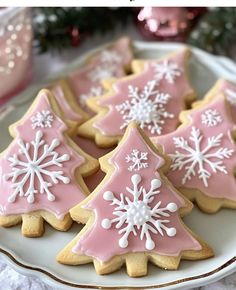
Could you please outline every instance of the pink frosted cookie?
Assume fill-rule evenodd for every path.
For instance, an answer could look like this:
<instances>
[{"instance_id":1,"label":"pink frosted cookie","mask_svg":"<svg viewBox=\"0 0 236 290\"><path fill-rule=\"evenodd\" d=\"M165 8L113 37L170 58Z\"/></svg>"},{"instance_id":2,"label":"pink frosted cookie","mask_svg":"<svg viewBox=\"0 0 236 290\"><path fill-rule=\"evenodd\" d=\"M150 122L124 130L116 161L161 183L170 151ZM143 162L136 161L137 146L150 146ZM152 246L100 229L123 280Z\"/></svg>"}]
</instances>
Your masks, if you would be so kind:
<instances>
[{"instance_id":1,"label":"pink frosted cookie","mask_svg":"<svg viewBox=\"0 0 236 290\"><path fill-rule=\"evenodd\" d=\"M196 202L203 211L209 213L214 213L222 207L236 208L236 182L235 175L236 153L234 140L236 127L234 122L231 117L229 104L225 99L224 95L216 94L207 94L206 98L194 105L194 109L183 112L180 116L182 124L177 130L165 136L156 137L152 139L154 143L162 145L163 152L171 157L172 161L171 170L167 176L172 183L176 187L187 197L191 200Z\"/></svg>"},{"instance_id":2,"label":"pink frosted cookie","mask_svg":"<svg viewBox=\"0 0 236 290\"><path fill-rule=\"evenodd\" d=\"M180 217L185 215L191 211L193 205L181 195L169 182L165 176L169 167L166 158L160 154L143 132L133 121L128 127L124 136L116 149L99 159L102 170L106 173L106 177L90 196L70 211L72 218L86 224L81 232L58 254L57 259L61 264L78 265L93 262L98 274L108 274L118 269L125 263L129 275L133 277L143 276L147 274L147 265L149 261L162 268L169 269L177 269L181 259L199 260L213 256L211 248L186 227Z\"/></svg>"},{"instance_id":3,"label":"pink frosted cookie","mask_svg":"<svg viewBox=\"0 0 236 290\"><path fill-rule=\"evenodd\" d=\"M68 135L73 135L77 132L77 128L79 124L81 124L86 121L89 117L89 115L81 108L76 100L75 96L71 90L69 82L65 79L60 79L53 83L49 88L49 89L54 95L58 103L63 114L63 118L67 121L67 123L69 126Z\"/></svg>"},{"instance_id":4,"label":"pink frosted cookie","mask_svg":"<svg viewBox=\"0 0 236 290\"><path fill-rule=\"evenodd\" d=\"M115 81L105 83L106 88L110 89L104 96L89 99L87 103L96 114L93 118L82 124L78 129L78 134L86 138L95 139L96 144L101 147L109 147L115 145L122 137L126 128L131 121L137 121L148 136L153 136L166 134L175 130L179 123L179 114L184 109L195 99L195 93L189 83L187 75L187 63L191 52L187 49L182 49L162 59L156 60L136 60L132 62L132 70L134 74Z\"/></svg>"},{"instance_id":5,"label":"pink frosted cookie","mask_svg":"<svg viewBox=\"0 0 236 290\"><path fill-rule=\"evenodd\" d=\"M219 79L209 91L207 94L207 96L212 97L222 94L224 94L229 105L230 106L231 114L233 120L236 124L236 84L227 80L221 79ZM198 102L193 103L193 107L198 106Z\"/></svg>"},{"instance_id":6,"label":"pink frosted cookie","mask_svg":"<svg viewBox=\"0 0 236 290\"><path fill-rule=\"evenodd\" d=\"M104 49L99 51L89 58L84 66L71 73L69 77L69 80L75 94L78 102L83 109L91 114L92 113L88 108L86 104L86 100L93 96L99 96L104 93L104 89L101 85L102 80L116 77L123 77L130 68L130 64L133 57L133 53L131 47L131 40L126 37L122 37L112 44Z\"/></svg>"},{"instance_id":7,"label":"pink frosted cookie","mask_svg":"<svg viewBox=\"0 0 236 290\"><path fill-rule=\"evenodd\" d=\"M43 219L56 229L63 231L68 230L72 222L69 211L73 207L84 199L88 193L88 189L84 183L82 177L94 173L98 168L98 161L84 152L68 137L67 132L68 128L54 96L48 90L41 90L33 104L23 118L10 127L10 133L14 139L7 149L0 156L0 225L6 227L14 226L22 221L22 234L29 237L36 237L42 235L44 231Z\"/></svg>"}]
</instances>

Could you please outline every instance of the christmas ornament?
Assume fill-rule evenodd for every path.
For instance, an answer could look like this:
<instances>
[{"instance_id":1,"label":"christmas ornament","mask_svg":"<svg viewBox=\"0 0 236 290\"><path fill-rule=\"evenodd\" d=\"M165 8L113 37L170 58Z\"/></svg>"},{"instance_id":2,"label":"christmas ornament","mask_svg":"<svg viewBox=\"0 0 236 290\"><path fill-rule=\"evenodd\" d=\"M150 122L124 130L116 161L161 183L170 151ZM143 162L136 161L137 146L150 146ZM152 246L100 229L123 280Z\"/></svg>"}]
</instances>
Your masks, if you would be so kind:
<instances>
[{"instance_id":1,"label":"christmas ornament","mask_svg":"<svg viewBox=\"0 0 236 290\"><path fill-rule=\"evenodd\" d=\"M143 7L139 12L136 19L136 22L141 32L146 38L150 39L170 41L183 41L186 39L198 16L206 10L203 8L196 8L174 7Z\"/></svg>"}]
</instances>

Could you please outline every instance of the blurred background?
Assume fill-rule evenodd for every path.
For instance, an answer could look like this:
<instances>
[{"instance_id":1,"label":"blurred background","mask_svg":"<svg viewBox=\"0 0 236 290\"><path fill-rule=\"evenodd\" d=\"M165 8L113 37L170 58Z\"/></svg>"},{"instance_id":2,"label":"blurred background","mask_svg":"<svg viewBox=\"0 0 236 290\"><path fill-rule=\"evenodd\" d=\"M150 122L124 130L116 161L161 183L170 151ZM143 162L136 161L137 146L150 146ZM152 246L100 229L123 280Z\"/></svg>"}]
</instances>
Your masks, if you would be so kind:
<instances>
[{"instance_id":1,"label":"blurred background","mask_svg":"<svg viewBox=\"0 0 236 290\"><path fill-rule=\"evenodd\" d=\"M236 37L236 8L178 7L163 7L117 8L99 7L88 8L74 7L50 7L46 8L0 8L0 72L1 76L0 95L0 105L30 84L41 80L61 68L66 64L88 50L106 42L111 41L123 35L129 35L134 40L159 41L182 42L196 46L211 53L225 55L236 60L235 43Z\"/></svg>"}]
</instances>

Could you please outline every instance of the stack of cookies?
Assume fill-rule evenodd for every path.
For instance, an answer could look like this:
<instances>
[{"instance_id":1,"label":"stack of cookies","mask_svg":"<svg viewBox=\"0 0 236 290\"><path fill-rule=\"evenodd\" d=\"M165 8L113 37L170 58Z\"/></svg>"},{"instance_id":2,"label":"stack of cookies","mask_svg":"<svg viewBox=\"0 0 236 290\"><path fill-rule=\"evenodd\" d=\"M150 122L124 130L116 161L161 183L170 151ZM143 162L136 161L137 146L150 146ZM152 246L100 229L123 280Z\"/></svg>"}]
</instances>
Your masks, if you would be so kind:
<instances>
[{"instance_id":1,"label":"stack of cookies","mask_svg":"<svg viewBox=\"0 0 236 290\"><path fill-rule=\"evenodd\" d=\"M63 79L57 80L46 89L42 89L25 115L8 129L14 140L0 156L0 226L9 227L22 223L22 234L27 237L38 237L44 235L44 222L49 223L55 230L68 231L74 221L85 225L75 238L55 257L59 263L70 265L93 263L97 274L109 274L125 265L129 276L136 277L148 275L148 261L161 268L177 270L181 260L199 260L212 257L214 253L210 246L200 237L185 225L182 218L191 213L194 202L198 208L204 212L214 214L223 207L236 209L236 187L235 176L236 152L235 148L236 132L236 86L227 80L219 80L201 101L196 101L197 95L190 83L188 76L188 63L192 52L187 47L159 59L133 60L131 40L124 37L91 56L84 65Z\"/></svg>"}]
</instances>

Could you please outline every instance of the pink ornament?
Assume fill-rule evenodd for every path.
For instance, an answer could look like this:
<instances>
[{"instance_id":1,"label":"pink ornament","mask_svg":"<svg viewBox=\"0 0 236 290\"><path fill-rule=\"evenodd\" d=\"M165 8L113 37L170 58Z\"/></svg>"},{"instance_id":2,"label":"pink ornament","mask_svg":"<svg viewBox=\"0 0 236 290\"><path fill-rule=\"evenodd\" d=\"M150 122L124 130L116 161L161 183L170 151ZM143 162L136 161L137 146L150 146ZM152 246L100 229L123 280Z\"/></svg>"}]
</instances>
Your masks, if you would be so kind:
<instances>
[{"instance_id":1,"label":"pink ornament","mask_svg":"<svg viewBox=\"0 0 236 290\"><path fill-rule=\"evenodd\" d=\"M9 98L25 87L31 78L31 60L32 38L32 30L30 14L30 8L5 8L0 11L1 22L0 33L0 75L1 79L0 90L0 104L4 103Z\"/></svg>"},{"instance_id":2,"label":"pink ornament","mask_svg":"<svg viewBox=\"0 0 236 290\"><path fill-rule=\"evenodd\" d=\"M183 41L185 40L190 30L193 25L193 21L202 13L206 10L200 7L198 12L198 8L174 7L143 7L139 12L137 16L137 24L141 32L146 38L153 39L162 40Z\"/></svg>"}]
</instances>

